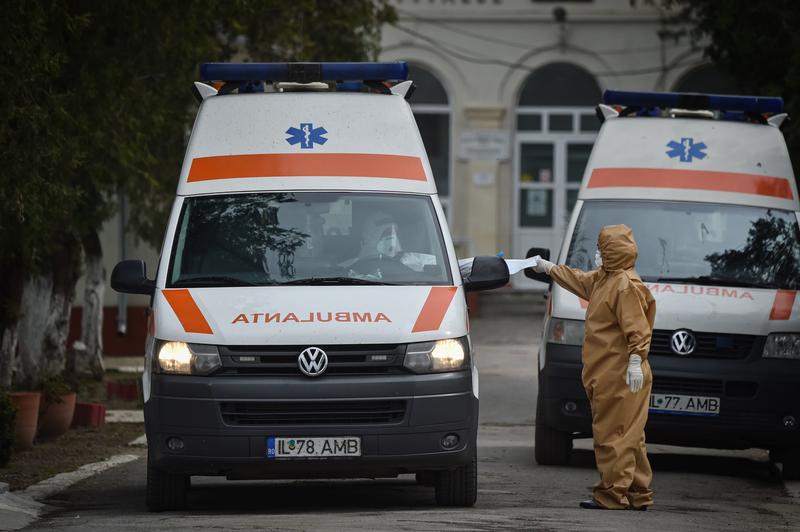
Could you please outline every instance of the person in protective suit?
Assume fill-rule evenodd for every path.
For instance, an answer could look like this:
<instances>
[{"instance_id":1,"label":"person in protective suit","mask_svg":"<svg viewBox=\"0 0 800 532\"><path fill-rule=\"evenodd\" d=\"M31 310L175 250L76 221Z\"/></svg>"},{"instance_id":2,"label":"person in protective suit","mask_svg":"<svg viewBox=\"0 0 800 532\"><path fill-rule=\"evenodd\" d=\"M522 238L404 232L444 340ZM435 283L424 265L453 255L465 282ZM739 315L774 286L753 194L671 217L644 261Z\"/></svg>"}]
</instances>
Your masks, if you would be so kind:
<instances>
[{"instance_id":1,"label":"person in protective suit","mask_svg":"<svg viewBox=\"0 0 800 532\"><path fill-rule=\"evenodd\" d=\"M652 380L652 374L647 360L656 311L655 300L634 269L638 253L632 230L623 224L603 227L599 235L595 270L586 272L540 259L534 270L549 275L562 287L588 302L582 357L583 366L582 381L591 405L594 446L597 467L601 478L594 488L592 500L581 502L581 508L598 509L645 509L654 502L651 488L652 472L646 453L644 428L647 420Z\"/></svg>"}]
</instances>

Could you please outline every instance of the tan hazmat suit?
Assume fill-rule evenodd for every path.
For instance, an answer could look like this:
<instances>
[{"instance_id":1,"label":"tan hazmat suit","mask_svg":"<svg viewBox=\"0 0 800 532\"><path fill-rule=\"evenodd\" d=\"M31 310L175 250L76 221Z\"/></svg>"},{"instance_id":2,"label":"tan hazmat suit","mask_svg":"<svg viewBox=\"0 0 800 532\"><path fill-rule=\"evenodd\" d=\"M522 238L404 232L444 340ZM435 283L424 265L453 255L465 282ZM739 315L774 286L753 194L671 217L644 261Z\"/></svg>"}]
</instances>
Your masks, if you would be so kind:
<instances>
[{"instance_id":1,"label":"tan hazmat suit","mask_svg":"<svg viewBox=\"0 0 800 532\"><path fill-rule=\"evenodd\" d=\"M654 503L651 488L652 472L646 453L644 429L647 419L652 380L652 374L647 360L656 310L655 300L634 269L638 253L632 230L623 224L603 227L597 240L602 259L602 269L586 272L558 264L550 270L550 276L562 287L588 302L582 358L583 366L582 381L591 405L595 458L601 478L593 490L593 498L598 504L609 509L640 508ZM645 383L639 393L632 393L625 381L630 354L640 355Z\"/></svg>"}]
</instances>

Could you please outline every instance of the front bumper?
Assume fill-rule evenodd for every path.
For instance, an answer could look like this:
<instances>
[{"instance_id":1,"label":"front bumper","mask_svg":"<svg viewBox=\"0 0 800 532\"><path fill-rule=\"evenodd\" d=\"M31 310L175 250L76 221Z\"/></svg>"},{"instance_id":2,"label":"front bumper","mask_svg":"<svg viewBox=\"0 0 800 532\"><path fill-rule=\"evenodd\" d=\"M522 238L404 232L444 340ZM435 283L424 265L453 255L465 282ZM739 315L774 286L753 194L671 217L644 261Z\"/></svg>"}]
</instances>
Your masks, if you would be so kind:
<instances>
[{"instance_id":1,"label":"front bumper","mask_svg":"<svg viewBox=\"0 0 800 532\"><path fill-rule=\"evenodd\" d=\"M776 449L800 446L800 361L763 359L759 355L735 360L650 355L649 360L653 374L653 393L720 397L720 416L706 417L650 413L646 429L647 442L730 449L755 447ZM591 411L581 380L581 347L547 343L544 349L545 365L539 376L539 394L541 422L557 430L573 433L577 437L591 437ZM783 419L789 415L798 421L793 428L786 427ZM571 402L577 405L573 412L566 404Z\"/></svg>"},{"instance_id":2,"label":"front bumper","mask_svg":"<svg viewBox=\"0 0 800 532\"><path fill-rule=\"evenodd\" d=\"M150 459L155 467L174 473L197 475L223 475L233 479L276 478L360 478L391 477L401 473L453 469L470 461L475 450L478 415L478 400L473 396L470 371L427 375L333 376L316 379L301 377L206 377L153 375L151 397L144 407ZM404 404L403 413L388 421L368 422L316 418L310 423L275 421L240 424L224 413L223 405L294 405L298 402L319 404L323 409L341 401ZM362 443L362 457L301 460L275 460L266 458L266 441L269 436L300 437L327 436L360 436ZM457 433L460 442L453 450L444 450L440 443L443 435ZM165 443L172 437L179 437L185 444L180 451L170 451Z\"/></svg>"}]
</instances>

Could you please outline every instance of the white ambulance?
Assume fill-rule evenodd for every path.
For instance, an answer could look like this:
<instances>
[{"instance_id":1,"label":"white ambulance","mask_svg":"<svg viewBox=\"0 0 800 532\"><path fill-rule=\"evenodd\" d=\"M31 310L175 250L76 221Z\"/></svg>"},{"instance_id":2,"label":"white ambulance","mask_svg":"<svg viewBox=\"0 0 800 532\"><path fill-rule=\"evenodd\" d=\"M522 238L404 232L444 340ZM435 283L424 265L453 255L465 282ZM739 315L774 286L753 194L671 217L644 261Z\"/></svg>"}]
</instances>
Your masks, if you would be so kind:
<instances>
[{"instance_id":1,"label":"white ambulance","mask_svg":"<svg viewBox=\"0 0 800 532\"><path fill-rule=\"evenodd\" d=\"M780 98L767 98L607 91L597 113L604 122L589 159L577 202L557 262L585 270L593 270L598 233L605 224L625 224L632 227L639 251L636 269L657 300L657 314L649 357L654 377L646 436L649 442L720 448L764 447L783 468L784 478L800 477L800 297L800 243L798 191L780 125L785 118ZM551 287L539 357L539 381L535 444L539 464L562 464L568 461L573 438L591 437L591 409L581 384L581 351L587 302L557 286ZM550 253L542 249L532 249L529 255ZM527 276L545 280L527 270Z\"/></svg>"},{"instance_id":2,"label":"white ambulance","mask_svg":"<svg viewBox=\"0 0 800 532\"><path fill-rule=\"evenodd\" d=\"M111 282L117 291L152 295L143 383L148 451L147 506L154 511L184 507L191 475L220 475L229 479L390 477L415 472L420 483L435 487L436 501L443 505L473 505L477 495L476 438L478 415L478 373L472 357L465 292L506 285L509 268L497 257L476 257L469 277L463 280L421 138L406 98L411 88L406 63L205 64L200 77L217 85L196 84L200 107L187 150L155 278L149 281L143 261L123 261L115 267Z\"/></svg>"}]
</instances>

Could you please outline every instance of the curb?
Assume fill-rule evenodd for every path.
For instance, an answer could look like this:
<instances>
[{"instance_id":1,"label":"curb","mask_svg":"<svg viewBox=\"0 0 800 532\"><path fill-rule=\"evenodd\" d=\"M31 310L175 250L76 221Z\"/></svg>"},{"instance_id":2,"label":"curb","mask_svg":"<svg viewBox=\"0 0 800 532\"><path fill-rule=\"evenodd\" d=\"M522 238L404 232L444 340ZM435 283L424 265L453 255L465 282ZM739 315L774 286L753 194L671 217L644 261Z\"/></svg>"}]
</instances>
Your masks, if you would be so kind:
<instances>
[{"instance_id":1,"label":"curb","mask_svg":"<svg viewBox=\"0 0 800 532\"><path fill-rule=\"evenodd\" d=\"M135 410L106 410L105 423L144 423L144 415L143 410L137 409Z\"/></svg>"},{"instance_id":2,"label":"curb","mask_svg":"<svg viewBox=\"0 0 800 532\"><path fill-rule=\"evenodd\" d=\"M84 465L71 472L61 473L32 485L25 489L13 493L8 490L8 485L0 482L0 531L17 530L27 526L37 519L48 509L47 505L40 502L80 481L122 464L138 459L137 455L122 454L113 456L105 460Z\"/></svg>"}]
</instances>

